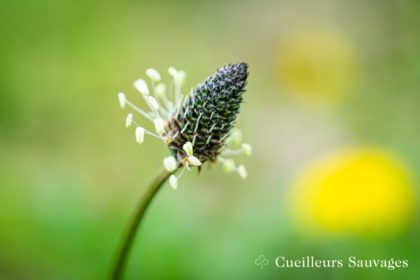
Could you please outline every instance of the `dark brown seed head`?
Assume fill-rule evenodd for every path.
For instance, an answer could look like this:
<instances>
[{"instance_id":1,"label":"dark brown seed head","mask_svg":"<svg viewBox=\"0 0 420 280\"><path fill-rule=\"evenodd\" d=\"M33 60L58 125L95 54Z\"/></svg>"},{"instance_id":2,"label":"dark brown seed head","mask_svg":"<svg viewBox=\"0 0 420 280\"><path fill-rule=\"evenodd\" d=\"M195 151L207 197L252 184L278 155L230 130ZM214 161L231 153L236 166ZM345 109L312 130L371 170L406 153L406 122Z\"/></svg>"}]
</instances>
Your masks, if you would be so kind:
<instances>
[{"instance_id":1,"label":"dark brown seed head","mask_svg":"<svg viewBox=\"0 0 420 280\"><path fill-rule=\"evenodd\" d=\"M202 83L198 85L186 99L183 104L171 118L167 121L165 135L168 139L172 139L167 145L177 159L182 162L186 155L182 147L187 142L193 143L194 155L203 163L206 161L216 161L217 157L223 148L238 114L245 90L248 74L248 66L247 63L229 64L219 69Z\"/></svg>"}]
</instances>

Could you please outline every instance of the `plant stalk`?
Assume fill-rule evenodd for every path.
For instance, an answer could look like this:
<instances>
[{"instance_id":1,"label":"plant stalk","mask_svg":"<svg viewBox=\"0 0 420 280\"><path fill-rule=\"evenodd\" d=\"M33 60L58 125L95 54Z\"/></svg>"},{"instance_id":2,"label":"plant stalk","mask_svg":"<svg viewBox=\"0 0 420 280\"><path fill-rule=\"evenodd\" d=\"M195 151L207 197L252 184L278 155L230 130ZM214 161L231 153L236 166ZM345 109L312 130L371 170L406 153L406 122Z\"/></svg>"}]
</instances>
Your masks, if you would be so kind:
<instances>
[{"instance_id":1,"label":"plant stalk","mask_svg":"<svg viewBox=\"0 0 420 280\"><path fill-rule=\"evenodd\" d=\"M118 249L114 263L112 269L111 279L116 280L122 278L124 268L138 228L147 209L153 199L159 190L173 172L169 172L163 169L155 179L146 190L146 191L141 198L130 221L121 241L120 247Z\"/></svg>"}]
</instances>

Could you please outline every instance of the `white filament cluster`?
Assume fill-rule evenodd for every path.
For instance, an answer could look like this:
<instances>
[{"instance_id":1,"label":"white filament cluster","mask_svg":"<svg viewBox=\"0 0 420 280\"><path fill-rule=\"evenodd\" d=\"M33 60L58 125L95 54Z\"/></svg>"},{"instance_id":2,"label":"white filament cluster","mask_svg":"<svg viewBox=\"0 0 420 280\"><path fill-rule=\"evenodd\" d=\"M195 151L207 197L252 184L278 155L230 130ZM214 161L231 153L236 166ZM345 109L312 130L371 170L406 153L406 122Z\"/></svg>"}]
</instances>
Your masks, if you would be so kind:
<instances>
[{"instance_id":1,"label":"white filament cluster","mask_svg":"<svg viewBox=\"0 0 420 280\"><path fill-rule=\"evenodd\" d=\"M167 121L174 116L184 103L185 96L182 92L182 87L185 82L186 73L169 66L168 73L172 79L172 86L168 87L162 82L162 78L159 72L152 68L146 69L146 75L149 79L149 83L142 79L138 79L134 82L134 86L148 107L148 110L142 110L127 98L123 92L118 93L118 100L121 108L130 107L135 112L145 119L151 122L154 128L154 132L148 130L141 125L134 119L134 115L130 113L126 116L125 125L128 128L135 125L135 139L137 143L142 144L145 139L145 133L161 140L166 144L171 142L174 139L168 138L171 136L164 135ZM224 156L244 154L250 156L252 152L251 144L241 143L241 134L239 130L234 130L226 140L226 146L231 145L238 145L241 147L235 150L226 148L219 157L217 161L221 163L224 171L228 173L237 172L241 178L247 178L247 171L243 165L236 166L235 161ZM182 175L186 169L190 171L190 166L201 166L202 162L194 155L194 141L185 143L183 147L186 157L180 162L172 155L164 158L163 163L164 168L170 172L175 172L178 168L182 166L182 170L178 176L172 174L169 178L169 182L172 188L176 189L178 185L178 180ZM198 126L199 117L195 126Z\"/></svg>"}]
</instances>

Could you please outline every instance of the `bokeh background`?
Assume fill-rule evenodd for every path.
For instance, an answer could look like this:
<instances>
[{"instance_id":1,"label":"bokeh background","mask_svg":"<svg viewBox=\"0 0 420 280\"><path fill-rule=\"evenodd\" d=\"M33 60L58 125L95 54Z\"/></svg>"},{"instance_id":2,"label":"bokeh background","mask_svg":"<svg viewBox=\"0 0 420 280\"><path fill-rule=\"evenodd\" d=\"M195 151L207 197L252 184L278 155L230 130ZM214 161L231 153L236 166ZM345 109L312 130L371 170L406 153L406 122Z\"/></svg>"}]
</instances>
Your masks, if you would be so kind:
<instances>
[{"instance_id":1,"label":"bokeh background","mask_svg":"<svg viewBox=\"0 0 420 280\"><path fill-rule=\"evenodd\" d=\"M413 0L350 1L328 0L158 1L4 0L0 4L1 37L0 52L0 279L104 279L123 229L140 195L161 167L163 158L168 152L161 143L150 138L140 147L134 141L133 131L123 127L127 112L119 109L116 93L122 90L132 99L138 98L131 84L149 67L157 68L167 80L167 67L174 66L187 72L186 89L192 88L224 63L246 61L250 66L248 89L238 124L246 141L254 146L254 156L239 158L248 168L249 178L243 181L237 176L224 174L217 165L198 175L194 173L185 174L177 191L165 187L154 202L140 231L126 273L128 279L293 279L418 279L420 272L418 201L420 158L420 93L420 35L420 2ZM350 256L366 259L408 259L410 267L391 271L383 268L349 269L277 269L272 262L276 255L299 259L308 255L321 259L346 259ZM263 253L272 263L262 269L253 262Z\"/></svg>"}]
</instances>

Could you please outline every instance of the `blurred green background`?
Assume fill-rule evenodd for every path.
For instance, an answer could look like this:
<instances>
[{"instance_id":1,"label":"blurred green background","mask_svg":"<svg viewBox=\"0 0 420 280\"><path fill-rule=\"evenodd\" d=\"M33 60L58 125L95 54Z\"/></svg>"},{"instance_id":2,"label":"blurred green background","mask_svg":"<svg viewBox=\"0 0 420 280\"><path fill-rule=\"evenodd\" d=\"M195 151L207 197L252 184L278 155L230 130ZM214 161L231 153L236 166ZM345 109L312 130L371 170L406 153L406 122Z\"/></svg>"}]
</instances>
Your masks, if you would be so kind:
<instances>
[{"instance_id":1,"label":"blurred green background","mask_svg":"<svg viewBox=\"0 0 420 280\"><path fill-rule=\"evenodd\" d=\"M187 71L186 89L192 87L225 63L245 61L251 66L248 88L238 124L246 141L254 146L254 157L241 159L247 166L249 178L244 181L235 176L224 174L217 165L197 176L195 172L185 174L176 192L166 186L154 202L142 226L127 268L126 279L342 279L420 279L419 227L417 198L420 164L419 95L420 55L420 2L386 0L360 1L319 0L209 1L159 1L3 0L0 4L0 97L0 279L104 279L127 219L146 185L158 173L167 150L161 143L150 138L140 147L134 142L133 131L123 128L127 112L119 109L116 93L122 90L133 100L136 96L131 82L144 75L145 68L154 67L167 79L166 69L171 66ZM272 263L277 255L298 259L308 255L323 259L346 259L350 256L368 259L408 259L409 267L392 271L382 268L342 269L279 269ZM271 263L262 269L253 262L262 253ZM357 155L372 151L380 158L384 155L388 164L376 164L383 161ZM344 148L355 152L356 161L341 154ZM322 163L323 159L333 157L332 164Z\"/></svg>"}]
</instances>

